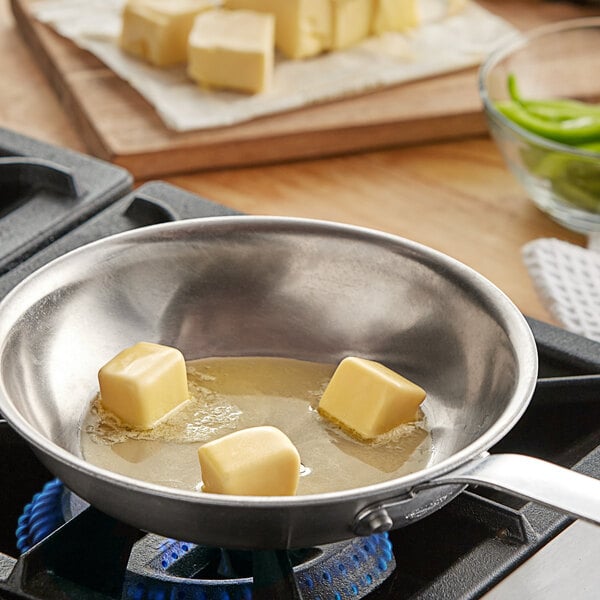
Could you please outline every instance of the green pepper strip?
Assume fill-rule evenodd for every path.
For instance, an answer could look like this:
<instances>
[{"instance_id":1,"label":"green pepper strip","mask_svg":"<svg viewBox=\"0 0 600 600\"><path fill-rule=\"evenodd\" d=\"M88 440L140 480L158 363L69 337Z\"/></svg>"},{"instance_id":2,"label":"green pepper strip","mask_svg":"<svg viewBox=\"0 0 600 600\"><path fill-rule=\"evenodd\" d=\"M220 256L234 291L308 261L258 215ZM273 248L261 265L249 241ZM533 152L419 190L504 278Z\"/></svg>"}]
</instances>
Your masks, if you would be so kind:
<instances>
[{"instance_id":1,"label":"green pepper strip","mask_svg":"<svg viewBox=\"0 0 600 600\"><path fill-rule=\"evenodd\" d=\"M514 101L521 105L531 113L536 116L551 120L559 120L574 119L580 117L600 117L600 105L596 104L592 104L570 99L528 100L522 97L519 90L516 78L514 74L509 74L507 78L507 85L510 97Z\"/></svg>"},{"instance_id":2,"label":"green pepper strip","mask_svg":"<svg viewBox=\"0 0 600 600\"><path fill-rule=\"evenodd\" d=\"M599 142L589 143L583 144L577 147L580 149L583 150L590 152L600 153L600 140Z\"/></svg>"},{"instance_id":3,"label":"green pepper strip","mask_svg":"<svg viewBox=\"0 0 600 600\"><path fill-rule=\"evenodd\" d=\"M533 115L517 102L511 101L503 101L496 104L497 109L508 118L525 129L540 136L569 145L579 145L594 142L600 142L600 117L579 118L560 121L552 121Z\"/></svg>"},{"instance_id":4,"label":"green pepper strip","mask_svg":"<svg viewBox=\"0 0 600 600\"><path fill-rule=\"evenodd\" d=\"M597 195L600 203L600 162L594 159L585 160L568 154L555 152L547 155L531 170L539 177L554 180L560 178L568 179L575 185Z\"/></svg>"},{"instance_id":5,"label":"green pepper strip","mask_svg":"<svg viewBox=\"0 0 600 600\"><path fill-rule=\"evenodd\" d=\"M600 198L597 194L590 193L583 189L573 184L566 179L558 178L551 181L552 188L557 195L566 199L573 204L585 210L592 212L600 212Z\"/></svg>"},{"instance_id":6,"label":"green pepper strip","mask_svg":"<svg viewBox=\"0 0 600 600\"><path fill-rule=\"evenodd\" d=\"M600 105L592 105L569 99L533 100L526 100L521 97L515 76L510 74L507 81L511 101L498 103L498 108L509 118L534 133L553 140L571 145L588 152L600 153L600 135L596 135L596 130L600 133ZM576 157L566 153L552 152L544 156L530 167L536 176L547 180L555 193L566 201L587 211L600 212L600 162L594 158Z\"/></svg>"},{"instance_id":7,"label":"green pepper strip","mask_svg":"<svg viewBox=\"0 0 600 600\"><path fill-rule=\"evenodd\" d=\"M559 121L587 117L600 118L600 108L593 107L587 108L572 103L577 101L559 100L554 101L527 101L520 103L524 108L533 115L548 120Z\"/></svg>"}]
</instances>

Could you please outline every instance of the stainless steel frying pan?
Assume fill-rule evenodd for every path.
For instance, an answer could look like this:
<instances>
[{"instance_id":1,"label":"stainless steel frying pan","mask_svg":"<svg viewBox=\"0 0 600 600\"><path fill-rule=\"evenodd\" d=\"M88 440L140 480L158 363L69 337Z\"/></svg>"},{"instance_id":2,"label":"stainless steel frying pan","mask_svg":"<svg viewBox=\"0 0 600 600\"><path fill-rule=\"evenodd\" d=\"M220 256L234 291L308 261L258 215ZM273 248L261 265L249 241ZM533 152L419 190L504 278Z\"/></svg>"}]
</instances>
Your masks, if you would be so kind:
<instances>
[{"instance_id":1,"label":"stainless steel frying pan","mask_svg":"<svg viewBox=\"0 0 600 600\"><path fill-rule=\"evenodd\" d=\"M237 548L304 547L403 526L436 510L461 492L467 483L479 483L518 494L596 522L600 521L600 482L525 456L488 455L486 451L509 431L527 407L537 379L537 354L532 334L518 310L498 289L468 267L421 245L379 232L332 223L287 218L223 217L154 226L107 238L73 252L40 269L8 295L0 307L0 412L31 445L44 464L76 493L106 513L142 529L188 541ZM81 459L79 423L97 389L97 369L120 350L140 340L161 342L180 348L188 359L233 355L272 355L333 362L352 354L379 360L427 389L426 411L435 445L430 464L421 471L377 485L328 494L281 498L224 496L187 492L149 484L98 468Z\"/></svg>"}]
</instances>

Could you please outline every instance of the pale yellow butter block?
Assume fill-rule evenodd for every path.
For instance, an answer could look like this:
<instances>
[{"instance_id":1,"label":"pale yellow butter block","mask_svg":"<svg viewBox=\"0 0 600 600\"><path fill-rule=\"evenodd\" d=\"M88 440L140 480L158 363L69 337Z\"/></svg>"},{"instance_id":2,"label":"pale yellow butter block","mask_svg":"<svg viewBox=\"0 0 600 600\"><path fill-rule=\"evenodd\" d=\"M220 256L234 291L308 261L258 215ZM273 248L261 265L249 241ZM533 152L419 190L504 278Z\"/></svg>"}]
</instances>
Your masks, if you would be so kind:
<instances>
[{"instance_id":1,"label":"pale yellow butter block","mask_svg":"<svg viewBox=\"0 0 600 600\"><path fill-rule=\"evenodd\" d=\"M401 32L418 26L420 22L420 18L417 0L375 0L374 12L372 26L372 33L378 35L387 32Z\"/></svg>"},{"instance_id":2,"label":"pale yellow butter block","mask_svg":"<svg viewBox=\"0 0 600 600\"><path fill-rule=\"evenodd\" d=\"M286 0L286 2L280 2L276 14L276 46L287 57L299 59L313 57L332 48L332 10L331 3L327 0Z\"/></svg>"},{"instance_id":3,"label":"pale yellow butter block","mask_svg":"<svg viewBox=\"0 0 600 600\"><path fill-rule=\"evenodd\" d=\"M119 353L99 370L98 376L100 391L100 398L103 408L115 414L123 423L138 429L147 429L188 399L187 375L184 357L176 348L148 342L140 342Z\"/></svg>"},{"instance_id":4,"label":"pale yellow butter block","mask_svg":"<svg viewBox=\"0 0 600 600\"><path fill-rule=\"evenodd\" d=\"M195 17L202 12L213 9L219 4L218 0L129 0L124 7L122 15L122 27L119 43L122 49L156 66L164 67L186 62L187 58L187 42Z\"/></svg>"},{"instance_id":5,"label":"pale yellow butter block","mask_svg":"<svg viewBox=\"0 0 600 600\"><path fill-rule=\"evenodd\" d=\"M238 431L205 444L198 449L198 456L202 473L203 491L209 493L240 495L273 496L294 495L297 489L300 471L300 458L297 450L288 437L280 430L271 426L259 426Z\"/></svg>"},{"instance_id":6,"label":"pale yellow butter block","mask_svg":"<svg viewBox=\"0 0 600 600\"><path fill-rule=\"evenodd\" d=\"M275 15L277 10L278 5L285 4L287 3L280 0L224 0L224 8L231 10L248 10Z\"/></svg>"},{"instance_id":7,"label":"pale yellow butter block","mask_svg":"<svg viewBox=\"0 0 600 600\"><path fill-rule=\"evenodd\" d=\"M331 49L332 39L332 11L331 0L226 0L226 7L232 9L247 9L274 15L275 19L275 44L278 50L288 58L298 59L312 57Z\"/></svg>"},{"instance_id":8,"label":"pale yellow butter block","mask_svg":"<svg viewBox=\"0 0 600 600\"><path fill-rule=\"evenodd\" d=\"M412 382L377 362L355 357L348 357L341 361L320 400L318 410L326 418L337 424L350 433L360 438L371 439L383 434L404 423L415 421L417 417L419 406L426 396L425 391Z\"/></svg>"},{"instance_id":9,"label":"pale yellow butter block","mask_svg":"<svg viewBox=\"0 0 600 600\"><path fill-rule=\"evenodd\" d=\"M374 0L331 0L333 13L332 16L332 49L342 49L350 47L358 43L370 35L372 23L374 4Z\"/></svg>"},{"instance_id":10,"label":"pale yellow butter block","mask_svg":"<svg viewBox=\"0 0 600 600\"><path fill-rule=\"evenodd\" d=\"M270 87L273 75L274 61L274 19L273 15L244 10L227 11L222 9L198 15L189 38L188 59L188 75L202 86L230 89L244 92L255 93L266 91Z\"/></svg>"},{"instance_id":11,"label":"pale yellow butter block","mask_svg":"<svg viewBox=\"0 0 600 600\"><path fill-rule=\"evenodd\" d=\"M456 14L460 12L466 8L468 0L448 0L448 15L451 16Z\"/></svg>"}]
</instances>

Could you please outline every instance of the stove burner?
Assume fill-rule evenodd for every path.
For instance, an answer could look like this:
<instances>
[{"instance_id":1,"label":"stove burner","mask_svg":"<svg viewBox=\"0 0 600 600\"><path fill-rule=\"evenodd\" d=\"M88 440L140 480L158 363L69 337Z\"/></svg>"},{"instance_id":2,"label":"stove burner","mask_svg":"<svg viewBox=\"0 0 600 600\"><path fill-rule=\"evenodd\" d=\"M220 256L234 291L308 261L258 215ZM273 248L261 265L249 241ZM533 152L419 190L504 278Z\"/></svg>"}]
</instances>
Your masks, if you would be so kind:
<instances>
[{"instance_id":1,"label":"stove burner","mask_svg":"<svg viewBox=\"0 0 600 600\"><path fill-rule=\"evenodd\" d=\"M61 500L65 489L59 480L55 479L46 484L41 491L33 496L32 501L25 506L23 513L19 518L16 531L17 543L17 549L22 553L27 551L34 545L49 535L57 528L65 522L61 505Z\"/></svg>"},{"instance_id":2,"label":"stove burner","mask_svg":"<svg viewBox=\"0 0 600 600\"><path fill-rule=\"evenodd\" d=\"M147 534L133 546L124 580L123 599L140 600L155 598L175 598L179 600L250 600L253 596L253 570L258 559L263 562L262 568L271 569L270 562L277 553L269 551L252 552L212 548L165 538L154 534ZM301 598L308 600L338 600L363 598L381 584L395 569L395 560L388 534L384 533L332 544L287 552ZM60 480L52 480L25 506L16 530L18 550L25 552L51 534L56 529L87 508L87 504L64 487Z\"/></svg>"}]
</instances>

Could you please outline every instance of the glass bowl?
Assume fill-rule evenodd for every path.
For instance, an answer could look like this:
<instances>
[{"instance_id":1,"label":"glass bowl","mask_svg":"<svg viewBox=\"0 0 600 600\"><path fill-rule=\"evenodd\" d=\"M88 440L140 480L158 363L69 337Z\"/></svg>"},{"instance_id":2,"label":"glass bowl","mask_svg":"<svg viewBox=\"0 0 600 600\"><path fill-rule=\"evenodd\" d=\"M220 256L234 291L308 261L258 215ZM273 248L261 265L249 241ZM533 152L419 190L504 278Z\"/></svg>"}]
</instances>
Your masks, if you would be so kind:
<instances>
[{"instance_id":1,"label":"glass bowl","mask_svg":"<svg viewBox=\"0 0 600 600\"><path fill-rule=\"evenodd\" d=\"M600 109L585 121L573 122L574 114L563 109L564 102L553 103L558 99L572 99L589 103L600 103L600 16L550 24L518 35L492 53L483 64L479 73L479 90L490 131L511 171L521 183L535 204L557 222L569 229L584 233L600 232ZM513 105L508 83L512 79L519 98L528 103L526 108L538 111L534 121L514 120L506 116ZM595 144L579 133L578 125L596 127L598 136ZM549 122L545 128L539 128L541 115ZM577 140L578 146L570 145Z\"/></svg>"}]
</instances>

